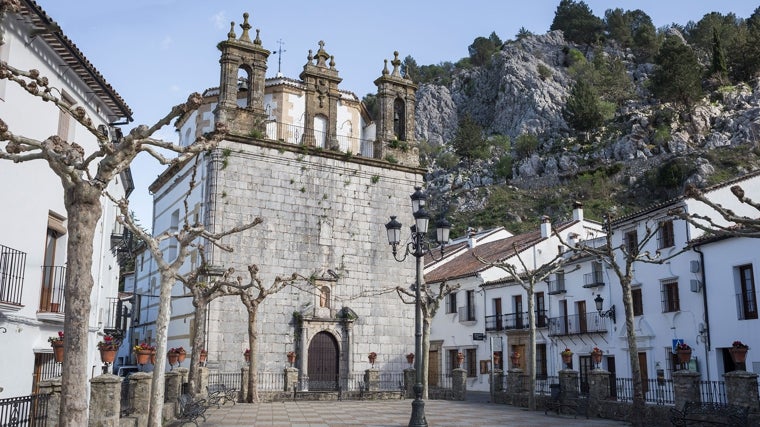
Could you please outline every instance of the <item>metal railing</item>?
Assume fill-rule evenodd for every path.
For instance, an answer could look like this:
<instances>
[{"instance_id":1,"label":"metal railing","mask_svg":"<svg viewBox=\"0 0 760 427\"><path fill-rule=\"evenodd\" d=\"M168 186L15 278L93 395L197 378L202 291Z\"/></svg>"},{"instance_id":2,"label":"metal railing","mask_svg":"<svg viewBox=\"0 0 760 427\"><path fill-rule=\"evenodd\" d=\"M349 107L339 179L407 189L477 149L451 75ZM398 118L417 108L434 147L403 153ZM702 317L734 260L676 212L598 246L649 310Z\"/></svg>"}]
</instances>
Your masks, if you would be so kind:
<instances>
[{"instance_id":1,"label":"metal railing","mask_svg":"<svg viewBox=\"0 0 760 427\"><path fill-rule=\"evenodd\" d=\"M587 313L549 318L549 336L574 335L592 333L607 332L607 322L596 312L591 312Z\"/></svg>"},{"instance_id":2,"label":"metal railing","mask_svg":"<svg viewBox=\"0 0 760 427\"><path fill-rule=\"evenodd\" d=\"M21 304L26 257L26 253L15 249L0 245L0 301L6 303L17 305Z\"/></svg>"},{"instance_id":3,"label":"metal railing","mask_svg":"<svg viewBox=\"0 0 760 427\"><path fill-rule=\"evenodd\" d=\"M380 372L377 384L377 390L384 391L397 391L404 387L404 374L396 372ZM369 390L363 373L355 373L347 378L345 382L346 391L356 391Z\"/></svg>"},{"instance_id":4,"label":"metal railing","mask_svg":"<svg viewBox=\"0 0 760 427\"><path fill-rule=\"evenodd\" d=\"M118 335L126 331L128 315L128 309L123 304L120 298L107 298L108 302L108 310L104 324L104 330L110 333L114 333Z\"/></svg>"},{"instance_id":5,"label":"metal railing","mask_svg":"<svg viewBox=\"0 0 760 427\"><path fill-rule=\"evenodd\" d=\"M584 287L588 288L591 287L605 286L603 271L593 271L592 273L588 273L584 274Z\"/></svg>"},{"instance_id":6,"label":"metal railing","mask_svg":"<svg viewBox=\"0 0 760 427\"><path fill-rule=\"evenodd\" d=\"M62 266L42 266L42 283L40 305L39 312L64 313L65 309L64 304L64 291L66 280L66 267Z\"/></svg>"},{"instance_id":7,"label":"metal railing","mask_svg":"<svg viewBox=\"0 0 760 427\"><path fill-rule=\"evenodd\" d=\"M700 381L700 401L702 402L727 403L727 400L725 388L725 383L722 381Z\"/></svg>"},{"instance_id":8,"label":"metal railing","mask_svg":"<svg viewBox=\"0 0 760 427\"><path fill-rule=\"evenodd\" d=\"M645 402L660 405L673 405L675 402L675 395L672 380L667 380L647 379L644 384L644 394ZM612 397L622 402L631 402L633 399L633 382L632 378L615 378L615 389Z\"/></svg>"},{"instance_id":9,"label":"metal railing","mask_svg":"<svg viewBox=\"0 0 760 427\"><path fill-rule=\"evenodd\" d=\"M565 282L564 278L560 279L549 280L548 285L549 288L548 293L550 295L562 293L566 292Z\"/></svg>"},{"instance_id":10,"label":"metal railing","mask_svg":"<svg viewBox=\"0 0 760 427\"><path fill-rule=\"evenodd\" d=\"M242 376L240 372L210 372L208 382L210 384L222 384L229 388L240 390L241 386ZM259 383L259 387L261 387L261 383Z\"/></svg>"},{"instance_id":11,"label":"metal railing","mask_svg":"<svg viewBox=\"0 0 760 427\"><path fill-rule=\"evenodd\" d=\"M265 135L266 139L292 144L305 144L312 143L315 147L322 148L328 148L329 144L328 138L329 136L328 132L319 130L306 128L302 126L288 123L273 121L266 122ZM335 138L340 151L347 152L352 151L352 148L358 147L358 154L364 157L374 157L374 141L358 138L343 134L339 130Z\"/></svg>"},{"instance_id":12,"label":"metal railing","mask_svg":"<svg viewBox=\"0 0 760 427\"><path fill-rule=\"evenodd\" d=\"M47 418L47 404L49 395L45 394L38 394L19 397L0 399L0 426L38 426L45 425Z\"/></svg>"},{"instance_id":13,"label":"metal railing","mask_svg":"<svg viewBox=\"0 0 760 427\"><path fill-rule=\"evenodd\" d=\"M498 315L486 316L485 319L486 331L518 330L530 328L529 327L528 311L521 313L515 313ZM546 327L548 323L545 310L536 312L536 318L535 316L536 327Z\"/></svg>"}]
</instances>

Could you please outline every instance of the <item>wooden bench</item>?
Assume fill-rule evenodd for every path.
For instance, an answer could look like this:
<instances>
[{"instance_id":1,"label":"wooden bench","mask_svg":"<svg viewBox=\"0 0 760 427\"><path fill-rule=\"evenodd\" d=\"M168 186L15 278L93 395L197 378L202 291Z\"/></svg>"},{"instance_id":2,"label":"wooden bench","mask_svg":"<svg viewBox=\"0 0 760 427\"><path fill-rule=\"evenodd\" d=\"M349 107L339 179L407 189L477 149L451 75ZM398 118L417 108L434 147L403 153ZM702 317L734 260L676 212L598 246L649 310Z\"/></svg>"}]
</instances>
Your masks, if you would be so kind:
<instances>
[{"instance_id":1,"label":"wooden bench","mask_svg":"<svg viewBox=\"0 0 760 427\"><path fill-rule=\"evenodd\" d=\"M677 426L710 424L717 425L742 426L747 426L748 422L749 412L747 407L735 405L711 402L694 402L690 401L685 403L683 409L679 410L672 408L670 419L673 425Z\"/></svg>"},{"instance_id":2,"label":"wooden bench","mask_svg":"<svg viewBox=\"0 0 760 427\"><path fill-rule=\"evenodd\" d=\"M193 400L191 396L183 393L178 399L179 407L179 414L177 418L180 422L179 427L190 422L198 426L197 418L202 418L204 422L206 422L205 413L208 408L207 401L204 399Z\"/></svg>"},{"instance_id":3,"label":"wooden bench","mask_svg":"<svg viewBox=\"0 0 760 427\"><path fill-rule=\"evenodd\" d=\"M233 405L236 404L238 395L238 390L233 388L228 388L223 384L209 384L207 388L209 404L218 406L217 408L229 401L233 403Z\"/></svg>"}]
</instances>

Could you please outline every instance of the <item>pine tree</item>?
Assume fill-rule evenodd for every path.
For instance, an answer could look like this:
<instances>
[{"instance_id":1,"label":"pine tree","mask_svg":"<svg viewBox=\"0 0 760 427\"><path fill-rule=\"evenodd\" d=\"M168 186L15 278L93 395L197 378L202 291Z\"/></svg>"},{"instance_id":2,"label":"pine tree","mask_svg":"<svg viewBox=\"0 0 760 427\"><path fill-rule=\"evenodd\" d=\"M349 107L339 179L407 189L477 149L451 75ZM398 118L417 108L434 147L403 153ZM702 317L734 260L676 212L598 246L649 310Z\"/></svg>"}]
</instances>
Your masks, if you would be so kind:
<instances>
[{"instance_id":1,"label":"pine tree","mask_svg":"<svg viewBox=\"0 0 760 427\"><path fill-rule=\"evenodd\" d=\"M702 96L701 79L702 69L693 50L678 37L669 35L655 58L656 67L651 79L651 89L655 97L664 102L674 102L679 103L690 110L693 103Z\"/></svg>"},{"instance_id":2,"label":"pine tree","mask_svg":"<svg viewBox=\"0 0 760 427\"><path fill-rule=\"evenodd\" d=\"M604 119L599 103L599 98L590 84L583 80L578 80L572 89L563 112L563 116L570 126L576 130L582 132L586 132L595 129L603 123Z\"/></svg>"}]
</instances>

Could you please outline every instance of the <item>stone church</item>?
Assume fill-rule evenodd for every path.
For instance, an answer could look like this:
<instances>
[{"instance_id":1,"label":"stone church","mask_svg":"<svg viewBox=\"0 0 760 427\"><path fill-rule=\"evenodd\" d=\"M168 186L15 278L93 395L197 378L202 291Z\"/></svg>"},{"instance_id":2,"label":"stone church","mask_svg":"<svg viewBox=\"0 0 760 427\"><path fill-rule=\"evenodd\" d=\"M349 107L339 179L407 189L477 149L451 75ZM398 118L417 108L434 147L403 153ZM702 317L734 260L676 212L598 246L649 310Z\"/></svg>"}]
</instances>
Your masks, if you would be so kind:
<instances>
[{"instance_id":1,"label":"stone church","mask_svg":"<svg viewBox=\"0 0 760 427\"><path fill-rule=\"evenodd\" d=\"M248 264L257 264L265 284L294 273L317 278L315 284L287 288L267 298L259 309L259 366L262 371L279 372L288 365L286 353L296 351L296 367L309 378L312 389L369 369L368 353L377 352L376 369L398 373L408 366L404 355L414 350L414 307L403 303L392 288L412 285L415 275L415 261L395 262L383 226L393 214L407 226L413 223L409 196L422 182L424 170L419 167L417 146L414 140L415 84L401 75L398 54L380 70L376 83L378 116L374 122L356 94L339 88L342 78L324 42L320 41L315 52L310 50L298 80L281 76L266 78L268 50L263 46L258 29L254 34L246 13L239 37L233 22L228 37L217 45L221 52L219 87L205 90L203 107L179 119L176 125L182 145L192 142L195 137L211 130L215 121L226 122L230 133L217 149L186 164L165 170L149 188L154 195L154 235L181 227L185 220L204 222L209 230L223 231L262 216L263 224L223 240L235 249L230 254L206 245L207 259L213 265L225 269L232 267L246 280ZM226 297L211 302L208 319L194 319L189 294L178 283L173 292L169 347L188 346L193 323L202 321L207 332L208 367L225 372L239 372L247 345L247 315L238 297ZM158 302L156 298L138 298L133 340L151 340L155 335L153 327ZM147 253L137 258L137 294L157 294L158 274ZM197 266L200 258L194 253L185 265L189 268ZM170 260L177 249L167 242L164 249ZM193 175L197 185L187 195Z\"/></svg>"}]
</instances>

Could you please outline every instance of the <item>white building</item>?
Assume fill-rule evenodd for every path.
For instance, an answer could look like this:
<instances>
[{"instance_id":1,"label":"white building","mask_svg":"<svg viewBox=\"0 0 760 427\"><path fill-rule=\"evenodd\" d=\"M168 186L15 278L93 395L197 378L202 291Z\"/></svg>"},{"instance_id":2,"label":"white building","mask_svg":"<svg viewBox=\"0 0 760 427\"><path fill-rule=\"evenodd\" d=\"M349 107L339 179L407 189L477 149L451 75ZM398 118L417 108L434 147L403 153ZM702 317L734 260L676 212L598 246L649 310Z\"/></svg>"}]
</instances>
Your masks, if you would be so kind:
<instances>
[{"instance_id":1,"label":"white building","mask_svg":"<svg viewBox=\"0 0 760 427\"><path fill-rule=\"evenodd\" d=\"M50 169L46 161L41 159L17 164L0 160L0 197L6 202L0 212L0 309L0 347L15 351L5 351L0 372L1 397L23 396L34 392L39 381L60 375L60 366L54 362L48 338L63 330L66 247L69 238L63 192L60 180ZM0 58L12 66L24 70L38 69L41 76L47 77L62 99L74 105L83 107L96 126L110 126L131 117L130 108L59 27L33 0L22 0L20 14L5 16L1 24L5 43L0 48ZM0 79L0 116L12 133L40 140L56 135L68 141L75 141L91 153L97 146L97 140L78 123L51 103L41 101L13 82ZM95 282L91 302L88 365L92 367L92 376L100 373L101 365L96 345L105 330L117 328L114 313L118 291L119 265L110 247L116 214L116 208L103 197L103 216L95 233L92 274ZM118 197L128 195L134 185L128 172L109 185L108 191Z\"/></svg>"}]
</instances>

